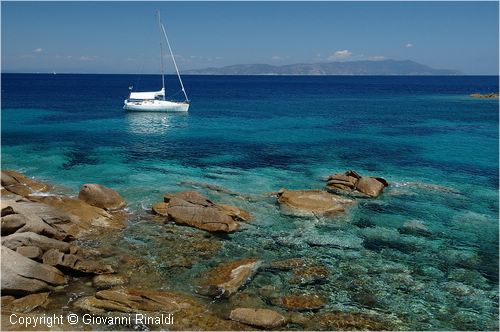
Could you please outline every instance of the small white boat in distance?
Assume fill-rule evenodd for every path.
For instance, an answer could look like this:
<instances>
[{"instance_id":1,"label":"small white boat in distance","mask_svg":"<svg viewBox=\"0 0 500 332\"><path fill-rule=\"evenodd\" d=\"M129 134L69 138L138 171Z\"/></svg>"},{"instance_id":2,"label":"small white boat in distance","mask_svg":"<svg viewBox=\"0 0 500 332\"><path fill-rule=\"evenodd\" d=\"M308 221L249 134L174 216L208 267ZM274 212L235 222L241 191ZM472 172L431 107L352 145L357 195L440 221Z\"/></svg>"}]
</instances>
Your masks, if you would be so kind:
<instances>
[{"instance_id":1,"label":"small white boat in distance","mask_svg":"<svg viewBox=\"0 0 500 332\"><path fill-rule=\"evenodd\" d=\"M160 29L161 63L162 88L160 91L146 92L130 92L129 98L124 101L124 110L131 111L160 112L187 112L189 108L189 101L171 48L164 26L161 22L160 13L158 10L158 21ZM179 81L181 89L184 95L185 99L184 101L171 101L165 99L165 85L163 59L163 43L162 34L164 36L168 46ZM133 90L131 86L129 90Z\"/></svg>"}]
</instances>

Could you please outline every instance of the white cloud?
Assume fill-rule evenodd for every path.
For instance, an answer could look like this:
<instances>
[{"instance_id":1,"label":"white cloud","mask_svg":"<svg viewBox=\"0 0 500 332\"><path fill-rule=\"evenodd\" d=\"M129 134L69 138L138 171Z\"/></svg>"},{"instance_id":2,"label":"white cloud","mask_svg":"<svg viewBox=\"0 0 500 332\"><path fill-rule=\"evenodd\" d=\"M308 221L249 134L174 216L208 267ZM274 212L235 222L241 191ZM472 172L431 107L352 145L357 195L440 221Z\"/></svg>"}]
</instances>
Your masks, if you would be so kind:
<instances>
[{"instance_id":1,"label":"white cloud","mask_svg":"<svg viewBox=\"0 0 500 332\"><path fill-rule=\"evenodd\" d=\"M282 60L282 57L278 56L279 55L275 55L270 59L277 61Z\"/></svg>"},{"instance_id":2,"label":"white cloud","mask_svg":"<svg viewBox=\"0 0 500 332\"><path fill-rule=\"evenodd\" d=\"M328 60L343 59L350 57L352 54L353 53L348 50L341 50L337 51L332 55L331 54L328 58Z\"/></svg>"},{"instance_id":3,"label":"white cloud","mask_svg":"<svg viewBox=\"0 0 500 332\"><path fill-rule=\"evenodd\" d=\"M405 46L406 48L410 48L414 46L412 43L407 43Z\"/></svg>"},{"instance_id":4,"label":"white cloud","mask_svg":"<svg viewBox=\"0 0 500 332\"><path fill-rule=\"evenodd\" d=\"M32 51L35 53L40 53L44 50L41 48L37 48Z\"/></svg>"}]
</instances>

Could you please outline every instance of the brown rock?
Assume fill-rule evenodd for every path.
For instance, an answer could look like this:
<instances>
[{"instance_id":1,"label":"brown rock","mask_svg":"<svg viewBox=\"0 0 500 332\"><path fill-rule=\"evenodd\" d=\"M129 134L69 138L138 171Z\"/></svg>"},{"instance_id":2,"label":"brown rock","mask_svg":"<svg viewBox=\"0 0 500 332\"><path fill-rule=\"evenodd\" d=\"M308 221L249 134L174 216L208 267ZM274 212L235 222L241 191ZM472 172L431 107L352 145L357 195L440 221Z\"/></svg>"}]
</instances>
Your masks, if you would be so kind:
<instances>
[{"instance_id":1,"label":"brown rock","mask_svg":"<svg viewBox=\"0 0 500 332\"><path fill-rule=\"evenodd\" d=\"M63 212L59 211L48 205L39 202L23 201L10 201L4 204L2 215L2 226L5 222L6 231L5 235L15 232L32 232L58 239L64 239L69 236L64 229L74 221L75 217ZM32 199L36 199L37 196L33 196ZM4 231L4 225L1 230Z\"/></svg>"},{"instance_id":2,"label":"brown rock","mask_svg":"<svg viewBox=\"0 0 500 332\"><path fill-rule=\"evenodd\" d=\"M386 185L382 182L376 178L370 177L361 177L358 181L356 185L356 190L371 197L378 197Z\"/></svg>"},{"instance_id":3,"label":"brown rock","mask_svg":"<svg viewBox=\"0 0 500 332\"><path fill-rule=\"evenodd\" d=\"M96 261L82 259L82 258L76 255L70 254L65 254L55 249L51 249L44 253L43 257L43 263L49 265L54 266L65 269L65 268L85 273L103 274L108 273L112 273L114 272L113 268L109 265Z\"/></svg>"},{"instance_id":4,"label":"brown rock","mask_svg":"<svg viewBox=\"0 0 500 332\"><path fill-rule=\"evenodd\" d=\"M33 180L18 172L11 170L3 170L1 173L1 184L4 188L13 193L24 197L28 197L31 193L36 192L45 192L49 191L51 187L44 183Z\"/></svg>"},{"instance_id":5,"label":"brown rock","mask_svg":"<svg viewBox=\"0 0 500 332\"><path fill-rule=\"evenodd\" d=\"M41 264L27 258L2 245L1 254L1 280L2 278L1 288L2 294L17 294L38 292L50 289L50 286L62 285L66 283L66 279L62 273L54 267Z\"/></svg>"},{"instance_id":6,"label":"brown rock","mask_svg":"<svg viewBox=\"0 0 500 332\"><path fill-rule=\"evenodd\" d=\"M254 259L241 259L227 263L223 263L203 274L202 278L199 283L201 287L200 292L210 296L218 296L229 297L234 294L251 279L257 270L260 264L260 262Z\"/></svg>"},{"instance_id":7,"label":"brown rock","mask_svg":"<svg viewBox=\"0 0 500 332\"><path fill-rule=\"evenodd\" d=\"M384 187L388 187L388 183L385 179L378 177L371 177L361 176L357 173L351 170L342 173L338 173L328 177L327 182L326 189L330 192L341 194L346 194L354 196L369 197L377 197L383 191Z\"/></svg>"},{"instance_id":8,"label":"brown rock","mask_svg":"<svg viewBox=\"0 0 500 332\"><path fill-rule=\"evenodd\" d=\"M358 179L357 177L351 176L344 174L339 173L329 177L327 181L328 186L337 188L341 190L354 190Z\"/></svg>"},{"instance_id":9,"label":"brown rock","mask_svg":"<svg viewBox=\"0 0 500 332\"><path fill-rule=\"evenodd\" d=\"M244 210L230 205L222 204L217 204L217 207L235 219L239 221L248 221L252 219L252 217L250 213Z\"/></svg>"},{"instance_id":10,"label":"brown rock","mask_svg":"<svg viewBox=\"0 0 500 332\"><path fill-rule=\"evenodd\" d=\"M48 205L60 211L72 216L71 222L59 225L65 232L75 237L79 237L92 232L113 231L124 228L124 216L121 214L111 214L103 209L90 205L79 199L66 197L50 196L39 196L30 198Z\"/></svg>"},{"instance_id":11,"label":"brown rock","mask_svg":"<svg viewBox=\"0 0 500 332\"><path fill-rule=\"evenodd\" d=\"M238 308L231 311L230 315L230 319L246 324L268 329L271 328L275 328L283 326L286 324L286 318L282 315L275 311L267 309L240 308L239 308Z\"/></svg>"},{"instance_id":12,"label":"brown rock","mask_svg":"<svg viewBox=\"0 0 500 332\"><path fill-rule=\"evenodd\" d=\"M34 246L39 248L44 251L54 248L59 250L65 252L69 250L70 244L59 240L48 238L48 237L31 232L26 232L22 233L15 233L1 238L2 245L10 249L15 250L19 247L24 246Z\"/></svg>"},{"instance_id":13,"label":"brown rock","mask_svg":"<svg viewBox=\"0 0 500 332\"><path fill-rule=\"evenodd\" d=\"M26 224L26 219L23 215L11 213L3 217L1 217L1 231L2 235L8 235L14 232L22 227Z\"/></svg>"},{"instance_id":14,"label":"brown rock","mask_svg":"<svg viewBox=\"0 0 500 332\"><path fill-rule=\"evenodd\" d=\"M43 252L39 247L33 246L20 246L16 248L16 252L28 258L33 259L38 259L42 257L43 253Z\"/></svg>"},{"instance_id":15,"label":"brown rock","mask_svg":"<svg viewBox=\"0 0 500 332\"><path fill-rule=\"evenodd\" d=\"M295 294L291 295L285 296L281 298L281 306L287 309L292 310L300 311L309 310L315 310L319 309L325 305L326 301L323 297L316 294Z\"/></svg>"},{"instance_id":16,"label":"brown rock","mask_svg":"<svg viewBox=\"0 0 500 332\"><path fill-rule=\"evenodd\" d=\"M93 277L92 282L93 286L98 289L105 289L123 285L127 284L129 282L129 278L125 276L116 275L112 274L100 274L102 275L97 275Z\"/></svg>"},{"instance_id":17,"label":"brown rock","mask_svg":"<svg viewBox=\"0 0 500 332\"><path fill-rule=\"evenodd\" d=\"M237 208L225 205L222 206L215 204L203 196L195 192L189 191L178 193L169 198L168 207L168 217L178 224L187 225L211 232L232 232L237 230L241 226L237 221L249 219L250 215L246 212Z\"/></svg>"},{"instance_id":18,"label":"brown rock","mask_svg":"<svg viewBox=\"0 0 500 332\"><path fill-rule=\"evenodd\" d=\"M345 212L346 208L354 203L352 200L340 197L321 190L281 190L278 196L278 201L283 211L286 213L303 216L315 216L319 215L332 216Z\"/></svg>"},{"instance_id":19,"label":"brown rock","mask_svg":"<svg viewBox=\"0 0 500 332\"><path fill-rule=\"evenodd\" d=\"M153 213L163 216L168 216L168 203L162 202L160 202L153 205L152 208Z\"/></svg>"},{"instance_id":20,"label":"brown rock","mask_svg":"<svg viewBox=\"0 0 500 332\"><path fill-rule=\"evenodd\" d=\"M170 200L173 196L174 198L174 195L169 193L165 193L163 197L163 199L165 203L169 203Z\"/></svg>"},{"instance_id":21,"label":"brown rock","mask_svg":"<svg viewBox=\"0 0 500 332\"><path fill-rule=\"evenodd\" d=\"M93 206L101 208L107 210L116 210L124 208L126 204L122 197L114 190L98 184L85 184L81 187L78 198L83 201Z\"/></svg>"},{"instance_id":22,"label":"brown rock","mask_svg":"<svg viewBox=\"0 0 500 332\"><path fill-rule=\"evenodd\" d=\"M16 299L12 297L6 304L4 301L4 297L2 297L2 311L6 311L20 313L26 313L30 312L36 308L41 306L43 307L48 301L48 297L49 293L40 293L32 294Z\"/></svg>"}]
</instances>

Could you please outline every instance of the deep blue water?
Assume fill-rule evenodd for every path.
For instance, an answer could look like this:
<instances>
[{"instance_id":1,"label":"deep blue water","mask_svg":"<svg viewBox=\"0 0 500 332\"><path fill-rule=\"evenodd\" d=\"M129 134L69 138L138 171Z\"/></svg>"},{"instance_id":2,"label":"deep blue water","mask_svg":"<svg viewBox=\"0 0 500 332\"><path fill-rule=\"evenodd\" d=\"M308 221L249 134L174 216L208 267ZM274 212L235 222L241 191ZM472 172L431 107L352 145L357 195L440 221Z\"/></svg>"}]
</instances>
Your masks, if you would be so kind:
<instances>
[{"instance_id":1,"label":"deep blue water","mask_svg":"<svg viewBox=\"0 0 500 332\"><path fill-rule=\"evenodd\" d=\"M234 234L219 257L245 257L249 251L266 259L302 256L314 257L330 268L333 277L320 289L329 296L329 308L341 310L375 310L392 313L410 329L498 329L498 255L499 117L498 100L472 99L469 93L498 91L498 77L353 77L251 76L185 76L185 86L192 102L189 114L126 113L121 109L131 83L139 90L159 89L158 76L112 75L62 75L2 74L2 167L18 169L29 175L66 186L70 192L77 193L81 183L96 182L118 189L134 209L148 208L166 192L193 188L193 183L213 184L241 194L258 197L283 187L293 189L322 188L324 176L349 169L386 178L391 184L378 200L361 200L356 208L337 220L294 219L280 214L272 199L241 201L232 196L212 192L199 185L197 189L215 199L246 208L256 216L254 226ZM378 301L370 308L360 304L344 277L354 270L363 271L354 277L366 283ZM410 220L420 220L434 236L428 237L400 234L397 229ZM178 93L175 77L167 77L167 94ZM250 292L268 279L261 276L246 289Z\"/></svg>"}]
</instances>

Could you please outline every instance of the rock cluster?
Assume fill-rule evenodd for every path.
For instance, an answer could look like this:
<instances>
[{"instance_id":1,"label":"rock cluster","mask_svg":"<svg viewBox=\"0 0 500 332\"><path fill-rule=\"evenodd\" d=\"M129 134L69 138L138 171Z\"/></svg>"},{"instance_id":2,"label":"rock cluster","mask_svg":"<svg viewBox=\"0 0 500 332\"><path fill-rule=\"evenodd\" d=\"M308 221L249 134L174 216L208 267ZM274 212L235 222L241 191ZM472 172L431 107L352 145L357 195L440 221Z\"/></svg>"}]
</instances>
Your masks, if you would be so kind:
<instances>
[{"instance_id":1,"label":"rock cluster","mask_svg":"<svg viewBox=\"0 0 500 332\"><path fill-rule=\"evenodd\" d=\"M123 228L123 218L107 212L103 207L109 207L110 197L115 198L120 196L111 189L96 185L89 187L82 187L82 194L91 204L79 199L52 195L48 192L51 186L31 179L17 172L4 170L1 174L2 193L1 216L1 256L2 260L1 287L2 295L20 296L50 291L69 282L68 275L81 274L91 275L113 273L113 268L91 255L81 255L85 250L71 243L75 239L83 240L86 235ZM101 196L92 194L93 188L98 188ZM121 203L112 207L125 206ZM40 196L38 192L46 192Z\"/></svg>"},{"instance_id":2,"label":"rock cluster","mask_svg":"<svg viewBox=\"0 0 500 332\"><path fill-rule=\"evenodd\" d=\"M372 198L377 197L382 193L383 189L389 185L385 179L378 177L374 177L362 176L354 171L350 170L343 173L339 173L332 175L327 178L327 182L326 189L330 192L340 194L344 194L361 197L368 197Z\"/></svg>"},{"instance_id":3,"label":"rock cluster","mask_svg":"<svg viewBox=\"0 0 500 332\"><path fill-rule=\"evenodd\" d=\"M164 194L164 202L155 204L152 209L154 213L167 217L167 219L181 225L186 225L211 232L223 232L227 233L237 231L240 227L240 221L249 221L252 217L248 212L233 206L221 204L216 204L200 194L193 191L186 191L173 194Z\"/></svg>"},{"instance_id":4,"label":"rock cluster","mask_svg":"<svg viewBox=\"0 0 500 332\"><path fill-rule=\"evenodd\" d=\"M496 92L491 93L484 93L486 94L476 93L470 94L471 97L476 98L487 98L485 99L499 98L499 94L498 92Z\"/></svg>"},{"instance_id":5,"label":"rock cluster","mask_svg":"<svg viewBox=\"0 0 500 332\"><path fill-rule=\"evenodd\" d=\"M385 329L386 325L372 317L357 313L330 312L325 308L329 298L322 288L331 275L329 267L314 259L301 257L265 262L255 258L233 259L202 270L194 282L198 294L228 302L222 312L212 312L211 305L202 303L199 299L177 292L155 290L142 282L137 287L137 280L152 271L150 262L140 257L149 255L150 246L140 246L141 240L158 247L155 264L168 271L186 270L216 255L229 237L210 233L228 233L240 230L242 222L252 220L250 213L237 207L213 202L197 192L187 191L164 195L164 200L152 206L153 215L147 215L150 220L172 221L168 223L154 223L155 231L135 232L140 241L127 243L134 254L126 254L116 260L106 259L117 252L101 246L98 250L83 248L85 241L113 237L120 240L124 234L116 232L123 229L126 203L116 191L97 184L83 184L77 198L50 194L51 186L33 180L15 171L2 171L1 239L2 271L2 312L29 314L33 309L43 310L51 300L50 295L83 275L86 279L87 294L71 302L71 310L102 316L120 316L124 314L174 314L173 325L148 324L148 328L175 330L226 330L279 329L299 326L305 329ZM330 217L345 213L356 201L331 192L354 196L377 197L388 183L384 179L358 176L354 171L331 176L326 190L281 190L276 194L282 213L310 217L324 216ZM278 274L282 284L281 291L277 292L274 284L265 284L257 292L246 286L252 282L257 283L267 279L266 274ZM407 222L399 232L428 236L426 228L418 222ZM325 241L316 239L307 241L316 245ZM88 293L89 286L94 286L95 291ZM145 270L139 274L131 270ZM342 248L336 241L333 245Z\"/></svg>"}]
</instances>

